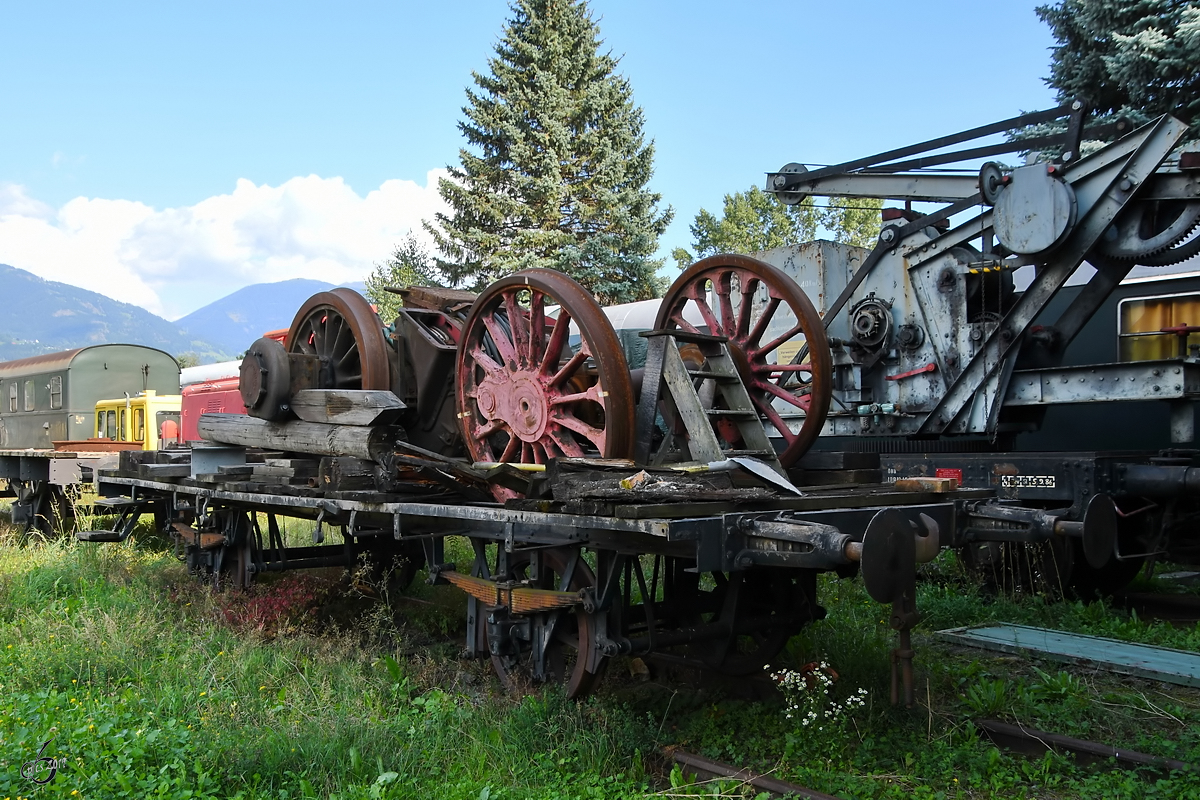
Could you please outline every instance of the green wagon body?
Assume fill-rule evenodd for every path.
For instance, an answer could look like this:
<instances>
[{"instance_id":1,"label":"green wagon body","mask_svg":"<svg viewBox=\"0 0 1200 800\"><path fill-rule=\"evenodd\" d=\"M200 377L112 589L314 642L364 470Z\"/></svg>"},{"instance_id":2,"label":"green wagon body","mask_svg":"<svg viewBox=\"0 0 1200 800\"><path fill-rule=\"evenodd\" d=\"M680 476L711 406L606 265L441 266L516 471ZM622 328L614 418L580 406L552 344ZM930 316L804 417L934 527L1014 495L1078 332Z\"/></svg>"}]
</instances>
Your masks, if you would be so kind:
<instances>
[{"instance_id":1,"label":"green wagon body","mask_svg":"<svg viewBox=\"0 0 1200 800\"><path fill-rule=\"evenodd\" d=\"M131 396L149 389L163 395L180 393L180 369L173 357L163 351L139 345L103 344L63 352L0 363L0 449L51 449L54 441L86 439L94 435L94 415L96 402L127 394Z\"/></svg>"}]
</instances>

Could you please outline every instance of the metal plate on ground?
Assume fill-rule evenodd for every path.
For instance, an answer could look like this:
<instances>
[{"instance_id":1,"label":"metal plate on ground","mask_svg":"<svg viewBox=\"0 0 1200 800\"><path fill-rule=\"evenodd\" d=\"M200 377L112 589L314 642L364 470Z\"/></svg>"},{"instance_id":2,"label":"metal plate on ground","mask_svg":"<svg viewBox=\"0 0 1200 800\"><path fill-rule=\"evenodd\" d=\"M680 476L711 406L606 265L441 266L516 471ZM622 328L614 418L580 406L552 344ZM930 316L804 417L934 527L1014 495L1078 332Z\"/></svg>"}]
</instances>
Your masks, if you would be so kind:
<instances>
[{"instance_id":1,"label":"metal plate on ground","mask_svg":"<svg viewBox=\"0 0 1200 800\"><path fill-rule=\"evenodd\" d=\"M951 629L937 632L937 637L957 644L1011 653L1039 655L1054 660L1098 667L1122 674L1127 674L1180 685L1200 687L1200 654L1160 647L1130 643L1118 640L1019 625L1000 624Z\"/></svg>"}]
</instances>

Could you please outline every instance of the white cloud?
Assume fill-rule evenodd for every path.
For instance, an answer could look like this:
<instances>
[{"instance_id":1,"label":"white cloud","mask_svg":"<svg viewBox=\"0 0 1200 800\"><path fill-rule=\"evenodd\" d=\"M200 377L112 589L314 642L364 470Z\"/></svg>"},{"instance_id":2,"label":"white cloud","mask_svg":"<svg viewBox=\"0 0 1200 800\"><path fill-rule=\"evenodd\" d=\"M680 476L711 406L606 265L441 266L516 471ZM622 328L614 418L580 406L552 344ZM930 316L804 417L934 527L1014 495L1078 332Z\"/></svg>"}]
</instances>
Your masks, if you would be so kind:
<instances>
[{"instance_id":1,"label":"white cloud","mask_svg":"<svg viewBox=\"0 0 1200 800\"><path fill-rule=\"evenodd\" d=\"M435 187L444 170L431 170L424 186L408 180L389 180L362 198L340 178L296 177L275 188L240 179L232 193L210 197L194 205L159 211L134 201L75 198L57 210L27 195L22 186L0 183L0 262L140 306L174 319L247 285L296 278L311 278L336 283L365 279L374 263L384 260L409 230L428 243L420 222L445 209Z\"/></svg>"}]
</instances>

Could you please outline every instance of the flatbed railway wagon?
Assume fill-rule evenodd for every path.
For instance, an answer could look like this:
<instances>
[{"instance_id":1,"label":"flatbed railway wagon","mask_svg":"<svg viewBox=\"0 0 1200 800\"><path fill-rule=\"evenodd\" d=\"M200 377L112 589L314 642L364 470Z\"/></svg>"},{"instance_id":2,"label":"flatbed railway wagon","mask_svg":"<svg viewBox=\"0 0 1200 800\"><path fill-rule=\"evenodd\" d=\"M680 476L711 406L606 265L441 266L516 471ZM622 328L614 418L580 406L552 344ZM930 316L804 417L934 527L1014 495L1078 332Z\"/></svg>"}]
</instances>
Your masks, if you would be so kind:
<instances>
[{"instance_id":1,"label":"flatbed railway wagon","mask_svg":"<svg viewBox=\"0 0 1200 800\"><path fill-rule=\"evenodd\" d=\"M64 488L93 480L95 469L116 465L116 449L159 447L158 433L169 418L179 425L179 366L171 355L142 345L104 344L0 363L0 474L7 496L13 497L12 522L47 530L68 520L72 509L64 494Z\"/></svg>"},{"instance_id":2,"label":"flatbed railway wagon","mask_svg":"<svg viewBox=\"0 0 1200 800\"><path fill-rule=\"evenodd\" d=\"M400 584L423 565L432 581L453 583L467 594L467 651L490 659L506 682L561 680L573 696L589 692L612 655L639 654L737 672L760 671L802 625L823 615L814 591L818 572L860 573L872 598L892 605L891 622L901 635L893 660L894 696L911 700L915 564L943 547L996 542L1070 541L1093 571L1121 556L1120 526L1139 484L1088 484L1070 505L1008 497L1000 480L963 488L953 475L868 480L862 452L812 450L820 435L922 441L987 438L1009 425L1033 425L1058 394L1021 395L1026 380L1045 388L1094 373L1062 365L1062 351L1136 263L1188 256L1192 224L1200 218L1194 156L1176 151L1185 126L1166 116L1081 159L1075 155L1088 128L1084 105L1074 104L811 173L793 164L770 176L768 188L795 203L808 193L895 198L942 205L930 214L901 210L854 271L789 273L754 258L722 254L695 263L669 289L646 341L645 366L631 372L613 327L589 293L560 273L534 268L502 278L477 296L449 290L408 289L398 319L385 326L361 297L342 288L318 294L300 308L283 342L258 339L242 360L238 387L248 415L203 414L197 432L209 444L182 453L124 454L117 470L98 472L98 488L121 513L111 530L79 532L86 541L123 541L146 510L169 522L191 569L242 586L264 571L355 563L397 564ZM1094 367L1097 376L1134 386L1114 401L1168 399L1174 443L1193 438L1186 414L1200 390L1188 356ZM993 164L970 176L918 170L1021 148L1011 143L924 155L981 136L1064 118L1066 131L1037 140L1063 152L1058 160L1007 171ZM1047 307L1087 256L1099 270L1057 319L1045 321ZM287 546L279 532L284 515L311 520L312 545ZM444 539L455 534L471 542L470 563L448 563ZM1024 265L1035 268L1030 287L1016 297L1010 274ZM1179 385L1152 382L1154 369L1179 369ZM1159 480L1172 465L1132 463Z\"/></svg>"}]
</instances>

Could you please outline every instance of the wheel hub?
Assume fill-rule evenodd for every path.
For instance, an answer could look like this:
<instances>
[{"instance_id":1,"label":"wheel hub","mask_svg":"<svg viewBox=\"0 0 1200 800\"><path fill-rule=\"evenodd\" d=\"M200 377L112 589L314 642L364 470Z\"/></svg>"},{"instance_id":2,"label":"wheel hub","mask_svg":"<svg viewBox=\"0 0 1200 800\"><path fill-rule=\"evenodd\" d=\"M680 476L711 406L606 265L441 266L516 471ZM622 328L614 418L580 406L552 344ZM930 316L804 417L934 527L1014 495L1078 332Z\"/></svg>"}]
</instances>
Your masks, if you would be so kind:
<instances>
[{"instance_id":1,"label":"wheel hub","mask_svg":"<svg viewBox=\"0 0 1200 800\"><path fill-rule=\"evenodd\" d=\"M528 442L539 441L545 433L550 416L550 406L543 383L532 373L522 370L510 374L502 379L490 376L482 382L476 395L479 410L488 421L497 420L504 422L519 439Z\"/></svg>"}]
</instances>

